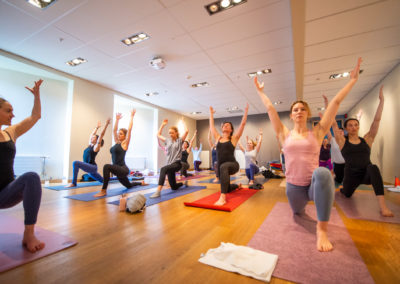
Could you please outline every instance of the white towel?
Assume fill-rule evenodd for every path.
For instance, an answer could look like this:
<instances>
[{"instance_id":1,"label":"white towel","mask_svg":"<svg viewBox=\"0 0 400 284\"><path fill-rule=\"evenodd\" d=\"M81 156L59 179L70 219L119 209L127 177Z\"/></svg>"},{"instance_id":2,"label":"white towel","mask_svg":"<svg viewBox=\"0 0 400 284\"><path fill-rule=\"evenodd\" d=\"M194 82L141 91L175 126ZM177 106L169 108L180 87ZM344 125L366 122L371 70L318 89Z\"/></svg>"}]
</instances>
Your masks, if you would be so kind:
<instances>
[{"instance_id":1,"label":"white towel","mask_svg":"<svg viewBox=\"0 0 400 284\"><path fill-rule=\"evenodd\" d=\"M390 191L395 192L400 192L400 186L396 186L398 187L386 188Z\"/></svg>"},{"instance_id":2,"label":"white towel","mask_svg":"<svg viewBox=\"0 0 400 284\"><path fill-rule=\"evenodd\" d=\"M245 246L238 246L231 243L225 243L221 242L221 245L217 248L208 250L206 254L200 257L199 262L229 271L234 272L260 280L267 282L269 282L271 278L273 270L274 270L278 259L278 255L271 254Z\"/></svg>"}]
</instances>

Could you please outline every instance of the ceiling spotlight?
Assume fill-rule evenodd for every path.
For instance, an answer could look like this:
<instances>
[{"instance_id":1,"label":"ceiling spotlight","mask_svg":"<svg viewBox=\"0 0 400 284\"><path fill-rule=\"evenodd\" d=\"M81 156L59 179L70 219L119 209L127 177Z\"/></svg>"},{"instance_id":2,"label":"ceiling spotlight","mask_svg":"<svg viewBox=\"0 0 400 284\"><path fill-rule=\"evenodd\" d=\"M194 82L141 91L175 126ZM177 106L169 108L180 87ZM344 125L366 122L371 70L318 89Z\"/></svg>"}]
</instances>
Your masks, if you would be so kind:
<instances>
[{"instance_id":1,"label":"ceiling spotlight","mask_svg":"<svg viewBox=\"0 0 400 284\"><path fill-rule=\"evenodd\" d=\"M150 38L150 36L145 33L141 32L136 34L135 34L131 36L121 40L121 42L128 46L135 44Z\"/></svg>"},{"instance_id":2,"label":"ceiling spotlight","mask_svg":"<svg viewBox=\"0 0 400 284\"><path fill-rule=\"evenodd\" d=\"M193 111L195 112L191 112L191 114L195 115L200 114L202 113L199 111Z\"/></svg>"},{"instance_id":3,"label":"ceiling spotlight","mask_svg":"<svg viewBox=\"0 0 400 284\"><path fill-rule=\"evenodd\" d=\"M265 74L270 73L273 71L270 69L263 69L265 70L260 70L253 72L251 72L247 74L250 77L248 78L252 78L258 75L262 75Z\"/></svg>"},{"instance_id":4,"label":"ceiling spotlight","mask_svg":"<svg viewBox=\"0 0 400 284\"><path fill-rule=\"evenodd\" d=\"M155 96L159 94L158 92L149 92L151 93L146 93L145 96L150 97L151 96Z\"/></svg>"},{"instance_id":5,"label":"ceiling spotlight","mask_svg":"<svg viewBox=\"0 0 400 284\"><path fill-rule=\"evenodd\" d=\"M317 108L318 111L322 111L325 110L325 107L321 107Z\"/></svg>"},{"instance_id":6,"label":"ceiling spotlight","mask_svg":"<svg viewBox=\"0 0 400 284\"><path fill-rule=\"evenodd\" d=\"M74 67L83 63L87 62L87 60L79 57L77 58L76 58L65 63L68 65L72 67Z\"/></svg>"},{"instance_id":7,"label":"ceiling spotlight","mask_svg":"<svg viewBox=\"0 0 400 284\"><path fill-rule=\"evenodd\" d=\"M154 69L159 70L164 69L166 65L165 61L160 57L157 56L153 58L150 62L150 64Z\"/></svg>"},{"instance_id":8,"label":"ceiling spotlight","mask_svg":"<svg viewBox=\"0 0 400 284\"><path fill-rule=\"evenodd\" d=\"M210 15L229 9L233 7L244 3L248 1L246 0L219 0L204 6L205 8L209 14Z\"/></svg>"},{"instance_id":9,"label":"ceiling spotlight","mask_svg":"<svg viewBox=\"0 0 400 284\"><path fill-rule=\"evenodd\" d=\"M27 0L28 3L32 5L41 9L44 9L53 4L56 0Z\"/></svg>"},{"instance_id":10,"label":"ceiling spotlight","mask_svg":"<svg viewBox=\"0 0 400 284\"><path fill-rule=\"evenodd\" d=\"M276 101L272 103L275 105L278 105L283 103L280 101Z\"/></svg>"},{"instance_id":11,"label":"ceiling spotlight","mask_svg":"<svg viewBox=\"0 0 400 284\"><path fill-rule=\"evenodd\" d=\"M192 88L201 87L209 86L209 83L207 82L203 82L199 83L196 83L191 85Z\"/></svg>"},{"instance_id":12,"label":"ceiling spotlight","mask_svg":"<svg viewBox=\"0 0 400 284\"><path fill-rule=\"evenodd\" d=\"M225 109L230 113L239 113L244 112L240 109L238 108L240 107L234 106L233 107L229 107Z\"/></svg>"},{"instance_id":13,"label":"ceiling spotlight","mask_svg":"<svg viewBox=\"0 0 400 284\"><path fill-rule=\"evenodd\" d=\"M350 72L342 72L344 73L331 74L329 77L329 79L337 79L343 77L348 77L350 74ZM364 71L363 70L364 69L359 70L359 74L360 74Z\"/></svg>"}]
</instances>

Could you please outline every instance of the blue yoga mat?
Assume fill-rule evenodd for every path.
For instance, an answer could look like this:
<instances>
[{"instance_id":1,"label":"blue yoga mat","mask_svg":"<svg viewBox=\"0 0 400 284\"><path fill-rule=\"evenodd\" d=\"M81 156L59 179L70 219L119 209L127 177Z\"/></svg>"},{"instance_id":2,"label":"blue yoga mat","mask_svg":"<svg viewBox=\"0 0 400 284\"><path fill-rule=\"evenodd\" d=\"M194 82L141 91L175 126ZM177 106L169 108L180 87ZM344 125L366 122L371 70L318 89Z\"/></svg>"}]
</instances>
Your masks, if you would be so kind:
<instances>
[{"instance_id":1,"label":"blue yoga mat","mask_svg":"<svg viewBox=\"0 0 400 284\"><path fill-rule=\"evenodd\" d=\"M166 189L161 191L161 196L157 198L150 198L150 197L153 193L144 194L147 200L146 203L146 206L149 206L165 201L181 196L197 191L201 190L206 188L206 186L190 186L186 187L184 186L177 190ZM109 202L107 203L115 205L119 205L119 200L114 200L116 201Z\"/></svg>"},{"instance_id":2,"label":"blue yoga mat","mask_svg":"<svg viewBox=\"0 0 400 284\"><path fill-rule=\"evenodd\" d=\"M102 185L102 183L97 181L92 181L94 182L84 182L78 183L76 187L66 188L67 184L54 186L44 186L45 188L58 191L65 190L80 188L86 187L97 186ZM135 178L130 177L129 179L132 181L141 180L145 179L143 178L139 178L133 177ZM114 177L110 179L110 183L117 182L118 182L118 178Z\"/></svg>"},{"instance_id":3,"label":"blue yoga mat","mask_svg":"<svg viewBox=\"0 0 400 284\"><path fill-rule=\"evenodd\" d=\"M219 184L219 182L215 183L212 181L216 178L209 178L211 179L206 179L198 182L201 183L210 183ZM234 180L240 179L244 177L242 176L231 176L230 179L231 181Z\"/></svg>"},{"instance_id":4,"label":"blue yoga mat","mask_svg":"<svg viewBox=\"0 0 400 284\"><path fill-rule=\"evenodd\" d=\"M125 187L109 189L107 191L107 196L97 197L92 196L94 195L99 191L87 193L65 196L65 198L67 198L81 201L85 201L87 202L114 196L120 195L124 193L129 193L131 192L143 190L155 187L157 187L157 184L148 184L150 185L142 186L135 186L129 189L125 188Z\"/></svg>"}]
</instances>

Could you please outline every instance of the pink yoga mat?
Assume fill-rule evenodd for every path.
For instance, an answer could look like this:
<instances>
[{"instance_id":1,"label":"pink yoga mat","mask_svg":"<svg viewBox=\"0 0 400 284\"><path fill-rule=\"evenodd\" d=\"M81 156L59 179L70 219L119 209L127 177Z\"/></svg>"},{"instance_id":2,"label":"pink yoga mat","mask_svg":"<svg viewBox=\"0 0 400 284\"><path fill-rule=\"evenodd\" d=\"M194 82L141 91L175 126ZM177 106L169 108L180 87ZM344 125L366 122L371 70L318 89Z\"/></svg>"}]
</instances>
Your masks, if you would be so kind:
<instances>
[{"instance_id":1,"label":"pink yoga mat","mask_svg":"<svg viewBox=\"0 0 400 284\"><path fill-rule=\"evenodd\" d=\"M62 235L35 226L35 231L37 238L45 243L45 248L35 253L28 252L22 245L22 240L24 229L24 225L22 221L4 214L0 214L0 272L2 272L21 265L35 260L72 246L77 245L76 241Z\"/></svg>"},{"instance_id":2,"label":"pink yoga mat","mask_svg":"<svg viewBox=\"0 0 400 284\"><path fill-rule=\"evenodd\" d=\"M394 217L385 217L381 216L380 212L380 208L375 193L372 191L366 191L358 192L356 191L349 199L339 192L335 192L335 200L336 204L340 207L348 218L355 219L359 219L370 220L380 222L396 223L400 223L400 205L397 205L386 199L386 204L389 209L394 213Z\"/></svg>"},{"instance_id":3,"label":"pink yoga mat","mask_svg":"<svg viewBox=\"0 0 400 284\"><path fill-rule=\"evenodd\" d=\"M332 208L331 217L328 230L330 239L335 249L330 252L319 252L316 248L316 210L314 205L308 205L306 208L306 216L302 217L296 216L294 218L289 204L278 202L250 241L248 246L270 253L278 255L278 262L272 276L279 278L299 283L374 283L372 278L356 247L335 208Z\"/></svg>"}]
</instances>

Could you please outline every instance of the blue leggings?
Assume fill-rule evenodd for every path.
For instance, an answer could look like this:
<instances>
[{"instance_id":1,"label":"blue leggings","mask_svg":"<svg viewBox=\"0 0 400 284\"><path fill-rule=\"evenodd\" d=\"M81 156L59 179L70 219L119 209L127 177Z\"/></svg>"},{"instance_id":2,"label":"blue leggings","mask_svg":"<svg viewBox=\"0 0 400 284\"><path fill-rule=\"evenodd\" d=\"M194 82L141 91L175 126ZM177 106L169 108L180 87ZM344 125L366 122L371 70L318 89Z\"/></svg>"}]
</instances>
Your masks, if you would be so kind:
<instances>
[{"instance_id":1,"label":"blue leggings","mask_svg":"<svg viewBox=\"0 0 400 284\"><path fill-rule=\"evenodd\" d=\"M254 164L251 163L250 166L250 168L246 168L245 170L247 178L251 181L253 180L254 182L254 176L259 172L259 168Z\"/></svg>"},{"instance_id":2,"label":"blue leggings","mask_svg":"<svg viewBox=\"0 0 400 284\"><path fill-rule=\"evenodd\" d=\"M25 225L31 225L36 224L39 209L41 200L42 190L40 179L39 175L34 172L27 172L20 176L15 180L9 183L7 186L0 190L0 209L10 208L23 201L24 212L25 214L25 219L24 221Z\"/></svg>"},{"instance_id":3,"label":"blue leggings","mask_svg":"<svg viewBox=\"0 0 400 284\"><path fill-rule=\"evenodd\" d=\"M316 206L317 214L318 221L329 221L331 209L333 204L334 198L334 194L335 190L332 176L329 170L326 168L318 167L320 168L315 169L312 176L311 184L307 186L299 186L288 183L286 185L286 193L291 207L294 214L299 214L304 213L305 207L309 200L313 200Z\"/></svg>"},{"instance_id":4,"label":"blue leggings","mask_svg":"<svg viewBox=\"0 0 400 284\"><path fill-rule=\"evenodd\" d=\"M95 165L79 161L74 161L72 165L73 165L73 175L72 184L77 185L77 180L79 169L81 169L86 172L94 179L102 183L103 183L103 178L97 171L97 165Z\"/></svg>"}]
</instances>

